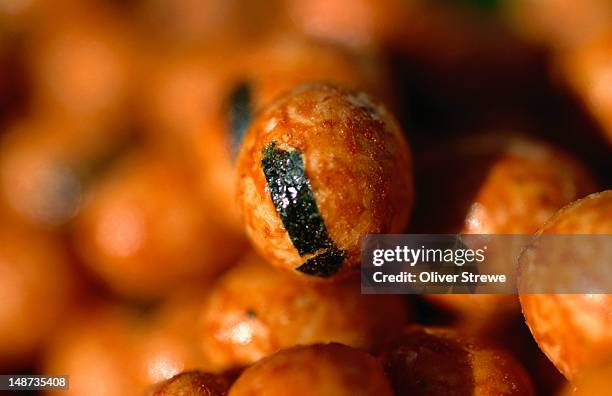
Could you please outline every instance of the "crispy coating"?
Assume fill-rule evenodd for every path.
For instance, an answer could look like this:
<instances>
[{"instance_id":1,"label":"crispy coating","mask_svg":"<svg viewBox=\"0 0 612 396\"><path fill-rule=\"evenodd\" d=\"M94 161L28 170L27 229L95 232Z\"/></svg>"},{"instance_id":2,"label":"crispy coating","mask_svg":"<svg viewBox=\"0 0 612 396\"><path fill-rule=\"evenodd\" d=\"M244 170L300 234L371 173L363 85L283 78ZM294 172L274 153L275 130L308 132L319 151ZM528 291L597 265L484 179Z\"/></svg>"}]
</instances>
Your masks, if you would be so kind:
<instances>
[{"instance_id":1,"label":"crispy coating","mask_svg":"<svg viewBox=\"0 0 612 396\"><path fill-rule=\"evenodd\" d=\"M612 384L612 364L609 362L600 365L586 371L581 378L571 383L568 383L564 388L560 396L604 396L609 395Z\"/></svg>"},{"instance_id":2,"label":"crispy coating","mask_svg":"<svg viewBox=\"0 0 612 396\"><path fill-rule=\"evenodd\" d=\"M517 395L534 395L531 382L523 367L506 352L479 338L464 335L452 329L415 326L407 327L401 337L392 341L381 353L380 357L398 396L410 395L429 396L443 395L447 396L460 395L486 396Z\"/></svg>"},{"instance_id":3,"label":"crispy coating","mask_svg":"<svg viewBox=\"0 0 612 396\"><path fill-rule=\"evenodd\" d=\"M57 240L47 235L24 230L13 225L9 227L5 222L0 230L0 302L0 367L25 363L40 348L48 336L57 326L66 312L74 287L66 254Z\"/></svg>"},{"instance_id":4,"label":"crispy coating","mask_svg":"<svg viewBox=\"0 0 612 396\"><path fill-rule=\"evenodd\" d=\"M361 351L339 344L319 344L308 346L300 346L281 351L269 357L262 360L246 370L238 379L230 390L229 396L274 396L279 395L308 396L312 395L329 396L389 396L393 395L390 385L380 365L375 358Z\"/></svg>"},{"instance_id":5,"label":"crispy coating","mask_svg":"<svg viewBox=\"0 0 612 396\"><path fill-rule=\"evenodd\" d=\"M210 369L217 371L250 364L281 349L300 344L323 342L340 342L355 347L367 349L372 348L382 339L395 333L406 323L407 309L403 299L398 296L386 295L359 295L359 279L352 279L336 283L309 282L302 278L270 266L257 256L252 255L233 268L218 281L202 311L201 346Z\"/></svg>"},{"instance_id":6,"label":"crispy coating","mask_svg":"<svg viewBox=\"0 0 612 396\"><path fill-rule=\"evenodd\" d=\"M560 371L570 380L577 378L586 367L596 364L612 352L612 296L608 294L521 294L520 300L523 313L527 324L540 347ZM542 228L539 232L545 234L612 234L612 191L607 190L574 202L557 212ZM525 267L534 264L527 261L521 261L520 271L524 271ZM519 277L519 291L522 283L529 280Z\"/></svg>"},{"instance_id":7,"label":"crispy coating","mask_svg":"<svg viewBox=\"0 0 612 396\"><path fill-rule=\"evenodd\" d=\"M416 232L490 234L529 234L534 232L560 208L572 201L594 191L595 185L591 177L581 164L567 154L548 144L510 133L493 133L464 138L423 158L419 180L421 202L415 224ZM436 304L459 315L467 330L479 332L501 324L500 320L518 312L517 296L501 295L428 295L427 298ZM460 169L461 177L457 177L448 169Z\"/></svg>"},{"instance_id":8,"label":"crispy coating","mask_svg":"<svg viewBox=\"0 0 612 396\"><path fill-rule=\"evenodd\" d=\"M604 135L612 147L612 90L611 86L612 74L612 33L609 33L586 45L565 53L560 58L558 63L563 75L585 106L594 116L603 130ZM607 25L612 26L612 14ZM612 4L609 4L610 14L612 13Z\"/></svg>"},{"instance_id":9,"label":"crispy coating","mask_svg":"<svg viewBox=\"0 0 612 396\"><path fill-rule=\"evenodd\" d=\"M220 227L210 220L210 215L202 204L192 171L187 164L179 162L172 156L150 150L133 154L120 163L93 187L89 197L76 221L73 234L79 253L86 265L102 278L113 291L128 297L139 299L153 299L164 295L183 281L195 276L210 277L218 273L240 253L241 245Z\"/></svg>"},{"instance_id":10,"label":"crispy coating","mask_svg":"<svg viewBox=\"0 0 612 396\"><path fill-rule=\"evenodd\" d=\"M181 373L155 386L147 395L150 396L182 396L186 395L195 396L226 396L229 388L229 382L222 376L195 371Z\"/></svg>"},{"instance_id":11,"label":"crispy coating","mask_svg":"<svg viewBox=\"0 0 612 396\"><path fill-rule=\"evenodd\" d=\"M398 233L404 229L410 214L413 193L409 148L396 121L382 106L373 102L364 94L324 84L309 84L297 88L259 113L246 136L238 158L238 200L246 226L247 233L254 245L268 261L277 266L288 269L296 269L337 249L344 255L340 263L333 261L320 263L322 268L334 267L319 276L344 275L358 268L360 260L360 240L367 233ZM297 245L290 229L301 228L306 234L311 220L316 218L323 219L316 222L316 233L328 235L304 250ZM313 200L316 204L305 204Z\"/></svg>"}]
</instances>

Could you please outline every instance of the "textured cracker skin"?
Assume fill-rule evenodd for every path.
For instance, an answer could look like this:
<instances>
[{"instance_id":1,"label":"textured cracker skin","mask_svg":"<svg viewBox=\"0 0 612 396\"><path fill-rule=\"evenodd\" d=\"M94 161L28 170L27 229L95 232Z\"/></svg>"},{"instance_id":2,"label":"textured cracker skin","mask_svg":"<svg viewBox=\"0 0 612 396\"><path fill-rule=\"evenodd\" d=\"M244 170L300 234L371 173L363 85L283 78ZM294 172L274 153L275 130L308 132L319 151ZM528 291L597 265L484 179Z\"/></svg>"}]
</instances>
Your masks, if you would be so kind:
<instances>
[{"instance_id":1,"label":"textured cracker skin","mask_svg":"<svg viewBox=\"0 0 612 396\"><path fill-rule=\"evenodd\" d=\"M284 350L261 361L252 366L241 375L230 390L230 396L306 396L316 395L327 396L392 396L393 392L382 368L375 358L361 351L339 344L317 344L309 346L302 346Z\"/></svg>"},{"instance_id":2,"label":"textured cracker skin","mask_svg":"<svg viewBox=\"0 0 612 396\"><path fill-rule=\"evenodd\" d=\"M401 233L408 221L412 205L413 193L409 148L397 123L383 107L372 103L366 95L324 84L311 84L297 88L268 107L257 116L245 138L237 161L238 179L238 200L249 237L262 256L275 265L292 270L302 264L308 256L301 257L292 243L274 206L261 165L262 153L265 147L274 141L280 149L301 151L305 166L305 171L331 238L338 248L346 252L346 259L337 275L344 275L359 268L361 238L368 233Z\"/></svg>"},{"instance_id":3,"label":"textured cracker skin","mask_svg":"<svg viewBox=\"0 0 612 396\"><path fill-rule=\"evenodd\" d=\"M147 395L154 396L226 396L229 386L228 381L221 376L196 371L192 371L179 374L155 386Z\"/></svg>"},{"instance_id":4,"label":"textured cracker skin","mask_svg":"<svg viewBox=\"0 0 612 396\"><path fill-rule=\"evenodd\" d=\"M612 295L606 294L599 295L579 294L526 294L520 296L521 307L527 324L540 347L560 371L569 379L576 379L585 368L595 364L612 351ZM548 234L612 234L612 190L607 190L574 202L561 210L544 225L540 232Z\"/></svg>"},{"instance_id":5,"label":"textured cracker skin","mask_svg":"<svg viewBox=\"0 0 612 396\"><path fill-rule=\"evenodd\" d=\"M324 342L339 342L356 348L369 349L376 347L379 342L396 333L407 321L405 299L396 295L359 295L360 285L358 277L334 283L322 282L312 282L308 279L270 266L259 257L252 255L227 272L212 289L208 300L201 309L200 345L210 369L216 371L250 364L281 349L297 345Z\"/></svg>"},{"instance_id":6,"label":"textured cracker skin","mask_svg":"<svg viewBox=\"0 0 612 396\"><path fill-rule=\"evenodd\" d=\"M423 179L425 184L420 193L427 201L426 215L417 219L418 231L438 233L507 234L532 234L561 207L596 190L595 185L589 173L571 156L549 144L514 133L497 132L484 135L477 135L460 140L441 150L425 164ZM478 335L507 324L507 319L519 314L518 298L514 295L441 295L426 296L433 303L458 315L464 329ZM460 169L461 177L456 177L457 172L449 172L449 169Z\"/></svg>"},{"instance_id":7,"label":"textured cracker skin","mask_svg":"<svg viewBox=\"0 0 612 396\"><path fill-rule=\"evenodd\" d=\"M483 396L521 396L534 395L531 382L525 370L514 358L504 351L480 338L466 336L452 329L416 326L410 326L404 330L402 336L390 342L382 351L380 357L398 396L420 395L427 396L460 396L464 395Z\"/></svg>"}]
</instances>

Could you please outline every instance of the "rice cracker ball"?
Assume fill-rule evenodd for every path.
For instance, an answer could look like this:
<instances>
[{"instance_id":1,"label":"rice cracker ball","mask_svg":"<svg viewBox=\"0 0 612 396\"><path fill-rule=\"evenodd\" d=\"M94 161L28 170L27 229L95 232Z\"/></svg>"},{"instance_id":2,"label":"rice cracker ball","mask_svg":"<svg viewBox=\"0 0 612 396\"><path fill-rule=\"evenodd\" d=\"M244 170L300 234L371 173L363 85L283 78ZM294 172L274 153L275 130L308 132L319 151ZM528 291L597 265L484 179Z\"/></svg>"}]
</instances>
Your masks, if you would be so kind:
<instances>
[{"instance_id":1,"label":"rice cracker ball","mask_svg":"<svg viewBox=\"0 0 612 396\"><path fill-rule=\"evenodd\" d=\"M534 395L532 384L524 368L508 353L480 337L469 336L450 328L411 326L406 328L401 336L389 342L387 346L381 350L380 358L398 396L424 395L431 396L467 395L480 396L497 395L495 396Z\"/></svg>"},{"instance_id":2,"label":"rice cracker ball","mask_svg":"<svg viewBox=\"0 0 612 396\"><path fill-rule=\"evenodd\" d=\"M539 346L566 378L573 380L580 376L582 371L589 366L594 365L612 355L612 294L520 294L520 301L525 320ZM612 190L607 190L574 202L557 212L540 230L539 234L612 234ZM525 274L533 273L533 266L542 265L542 261L535 262L521 257L518 282L519 290L532 290L524 287L534 280ZM559 263L558 269L552 268L556 272L560 272L564 263Z\"/></svg>"},{"instance_id":3,"label":"rice cracker ball","mask_svg":"<svg viewBox=\"0 0 612 396\"><path fill-rule=\"evenodd\" d=\"M409 219L413 198L411 157L408 145L395 119L380 105L375 103L365 94L326 84L309 84L298 87L262 111L255 119L245 138L238 157L238 200L248 235L257 249L271 264L307 275L325 278L345 275L360 267L360 239L366 234L379 233L400 233L405 227Z\"/></svg>"},{"instance_id":4,"label":"rice cracker ball","mask_svg":"<svg viewBox=\"0 0 612 396\"><path fill-rule=\"evenodd\" d=\"M186 395L201 396L226 396L229 388L229 383L224 377L197 371L192 371L179 374L154 386L147 394L147 396L182 396Z\"/></svg>"},{"instance_id":5,"label":"rice cracker ball","mask_svg":"<svg viewBox=\"0 0 612 396\"><path fill-rule=\"evenodd\" d=\"M318 344L309 346L301 346L281 351L274 355L262 360L249 368L239 377L230 390L229 396L273 396L290 394L294 396L318 395L325 396L389 396L393 395L391 387L379 362L373 357L362 351L340 344Z\"/></svg>"},{"instance_id":6,"label":"rice cracker ball","mask_svg":"<svg viewBox=\"0 0 612 396\"><path fill-rule=\"evenodd\" d=\"M201 317L200 344L209 370L220 371L248 365L279 350L299 345L329 342L338 342L354 347L365 349L375 348L381 341L398 333L407 322L409 308L401 295L361 295L359 276L337 282L313 282L308 279L268 265L263 259L251 254L223 275L211 289L209 297L202 306Z\"/></svg>"}]
</instances>

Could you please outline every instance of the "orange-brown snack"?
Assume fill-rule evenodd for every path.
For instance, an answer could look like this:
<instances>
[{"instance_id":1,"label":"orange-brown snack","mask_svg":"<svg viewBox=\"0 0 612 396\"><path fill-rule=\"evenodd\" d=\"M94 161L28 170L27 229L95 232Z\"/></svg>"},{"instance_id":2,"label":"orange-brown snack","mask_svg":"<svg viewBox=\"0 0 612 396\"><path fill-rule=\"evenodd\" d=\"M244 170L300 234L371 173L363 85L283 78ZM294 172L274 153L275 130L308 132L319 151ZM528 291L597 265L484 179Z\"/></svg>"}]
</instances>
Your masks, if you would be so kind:
<instances>
[{"instance_id":1,"label":"orange-brown snack","mask_svg":"<svg viewBox=\"0 0 612 396\"><path fill-rule=\"evenodd\" d=\"M235 55L224 49L214 50L178 51L160 59L158 53L153 53L147 64L147 77L141 93L141 116L151 139L164 145L175 145L194 154L199 169L198 182L205 204L211 208L211 215L241 233L234 198L232 147L232 136L227 108L230 98L232 87L231 77L236 68L234 59Z\"/></svg>"},{"instance_id":2,"label":"orange-brown snack","mask_svg":"<svg viewBox=\"0 0 612 396\"><path fill-rule=\"evenodd\" d=\"M375 358L359 350L339 344L318 344L309 346L299 346L281 351L260 361L246 370L242 374L230 389L229 396L268 396L285 395L289 393L294 396L320 395L331 396L352 396L356 395L371 396L390 396L394 393L380 365Z\"/></svg>"},{"instance_id":3,"label":"orange-brown snack","mask_svg":"<svg viewBox=\"0 0 612 396\"><path fill-rule=\"evenodd\" d=\"M238 53L232 48L212 48L196 50L176 50L161 60L157 57L150 59L147 77L147 89L143 93L145 118L151 129L162 134L196 134L204 140L211 133L222 134L229 149L240 143L241 131L255 113L285 92L298 85L309 82L328 82L368 91L386 99L388 86L382 66L377 58L336 46L309 40L296 35L279 33L257 42L246 50Z\"/></svg>"},{"instance_id":4,"label":"orange-brown snack","mask_svg":"<svg viewBox=\"0 0 612 396\"><path fill-rule=\"evenodd\" d=\"M250 239L263 256L273 265L307 275L326 278L345 275L359 269L361 237L369 233L400 233L406 225L411 212L413 189L409 147L397 122L383 106L371 100L366 94L324 84L307 84L292 91L259 113L253 122L244 140L237 162L237 179L238 200Z\"/></svg>"},{"instance_id":5,"label":"orange-brown snack","mask_svg":"<svg viewBox=\"0 0 612 396\"><path fill-rule=\"evenodd\" d=\"M132 396L140 394L144 391L136 382L133 367L135 353L134 346L137 339L135 329L137 320L133 312L119 307L102 304L98 305L83 304L81 312L76 312L54 338L43 360L42 372L51 375L69 375L69 389L49 391L47 395L78 396L86 395L99 396Z\"/></svg>"},{"instance_id":6,"label":"orange-brown snack","mask_svg":"<svg viewBox=\"0 0 612 396\"><path fill-rule=\"evenodd\" d=\"M154 386L146 395L150 396L223 396L227 395L230 384L223 376L196 371L190 371L181 373L169 379Z\"/></svg>"},{"instance_id":7,"label":"orange-brown snack","mask_svg":"<svg viewBox=\"0 0 612 396\"><path fill-rule=\"evenodd\" d=\"M594 180L584 166L569 154L550 144L512 132L492 132L466 137L434 149L417 158L419 169L418 180L422 198L423 211L415 214L415 228L420 232L486 234L532 234L561 207L596 190ZM448 170L457 170L459 177Z\"/></svg>"},{"instance_id":8,"label":"orange-brown snack","mask_svg":"<svg viewBox=\"0 0 612 396\"><path fill-rule=\"evenodd\" d=\"M86 9L93 10L93 5L100 2L89 1L69 0L57 0L52 4L44 0L29 0L27 1L13 1L0 3L0 30L7 35L22 34L27 34L37 30L59 17L65 16L78 10L82 10Z\"/></svg>"},{"instance_id":9,"label":"orange-brown snack","mask_svg":"<svg viewBox=\"0 0 612 396\"><path fill-rule=\"evenodd\" d=\"M579 377L585 368L595 365L612 354L612 294L520 294L520 301L525 320L540 347L560 371L570 380ZM539 234L612 234L612 190L607 190L574 202L560 210L540 229ZM519 269L520 275L538 264L522 258ZM518 285L520 291L524 282L530 282L530 278L519 276Z\"/></svg>"},{"instance_id":10,"label":"orange-brown snack","mask_svg":"<svg viewBox=\"0 0 612 396\"><path fill-rule=\"evenodd\" d=\"M600 365L586 371L581 378L571 383L568 383L561 394L561 396L609 396L612 385L612 364L608 361L607 363Z\"/></svg>"},{"instance_id":11,"label":"orange-brown snack","mask_svg":"<svg viewBox=\"0 0 612 396\"><path fill-rule=\"evenodd\" d=\"M5 207L8 213L21 221L40 227L54 227L64 225L76 215L82 203L84 192L88 185L108 162L112 161L113 153L124 143L114 142L103 142L92 137L101 133L96 126L88 126L72 123L63 118L39 116L19 120L10 125L6 133L0 141L0 206Z\"/></svg>"},{"instance_id":12,"label":"orange-brown snack","mask_svg":"<svg viewBox=\"0 0 612 396\"><path fill-rule=\"evenodd\" d=\"M214 287L201 312L200 346L206 358L207 369L218 371L250 364L281 349L296 345L324 342L340 342L357 348L370 349L383 339L398 332L407 321L407 307L402 297L390 295L360 295L360 281L355 278L335 283L309 282L301 277L270 266L257 256L251 255L220 278Z\"/></svg>"},{"instance_id":13,"label":"orange-brown snack","mask_svg":"<svg viewBox=\"0 0 612 396\"><path fill-rule=\"evenodd\" d=\"M277 34L242 51L233 47L186 52L180 51L162 62L152 62L145 97L144 117L156 139L168 140L175 145L177 140L196 152L202 175L202 185L207 200L224 221L242 229L234 202L235 192L234 158L251 120L258 111L285 92L302 83L320 81L334 83L368 91L388 99L389 93L382 68L377 59L334 46L310 41L298 36Z\"/></svg>"},{"instance_id":14,"label":"orange-brown snack","mask_svg":"<svg viewBox=\"0 0 612 396\"><path fill-rule=\"evenodd\" d=\"M86 265L105 281L113 291L128 297L147 300L161 297L185 280L200 276L205 278L214 276L241 253L241 244L231 237L223 228L210 221L210 213L201 201L195 176L187 161L181 162L171 154L151 149L131 154L117 165L93 186L73 227L73 237L80 256Z\"/></svg>"},{"instance_id":15,"label":"orange-brown snack","mask_svg":"<svg viewBox=\"0 0 612 396\"><path fill-rule=\"evenodd\" d=\"M385 100L385 105L392 106L390 95L391 86L387 78L384 61L378 57L377 51L354 51L341 46L310 40L301 36L282 32L267 38L252 51L250 51L240 60L241 66L237 77L251 89L254 110L259 110L289 90L304 83L321 82L335 84L366 92L380 100Z\"/></svg>"},{"instance_id":16,"label":"orange-brown snack","mask_svg":"<svg viewBox=\"0 0 612 396\"><path fill-rule=\"evenodd\" d=\"M523 367L508 353L482 339L465 335L448 328L412 326L406 328L402 336L392 341L381 351L380 358L398 396L419 395L419 396L456 395L491 396L511 395L524 396L534 394L531 382Z\"/></svg>"},{"instance_id":17,"label":"orange-brown snack","mask_svg":"<svg viewBox=\"0 0 612 396\"><path fill-rule=\"evenodd\" d=\"M36 0L25 2L4 2L0 4L0 30L2 34L1 39L2 40L17 31L21 31L27 27L31 21L31 17L39 7L40 1Z\"/></svg>"},{"instance_id":18,"label":"orange-brown snack","mask_svg":"<svg viewBox=\"0 0 612 396\"><path fill-rule=\"evenodd\" d=\"M416 184L420 192L413 232L431 233L514 234L532 234L562 206L595 190L595 184L586 169L572 157L549 144L510 133L492 133L464 138L426 154L418 164L420 169ZM499 319L509 314L518 314L518 302L516 296L500 295L440 295L427 295L429 300L457 314L464 323L478 331L490 326L500 324Z\"/></svg>"},{"instance_id":19,"label":"orange-brown snack","mask_svg":"<svg viewBox=\"0 0 612 396\"><path fill-rule=\"evenodd\" d=\"M390 39L406 29L405 25L413 21L409 18L418 1L410 0L355 0L314 0L310 1L290 0L285 0L287 17L296 29L305 34L320 40L325 40L357 47L375 47L384 45Z\"/></svg>"},{"instance_id":20,"label":"orange-brown snack","mask_svg":"<svg viewBox=\"0 0 612 396\"><path fill-rule=\"evenodd\" d=\"M578 47L585 44L611 29L612 17L612 4L607 0L585 0L577 2L572 0L513 0L515 1L504 2L506 15L516 30L527 38L536 42L559 49Z\"/></svg>"},{"instance_id":21,"label":"orange-brown snack","mask_svg":"<svg viewBox=\"0 0 612 396\"><path fill-rule=\"evenodd\" d=\"M183 285L180 290L161 303L143 324L136 348L134 365L136 378L143 388L169 379L182 372L200 369L206 366L204 359L198 346L198 338L199 334L197 320L202 301L206 296L208 287L207 283L198 281L193 284Z\"/></svg>"},{"instance_id":22,"label":"orange-brown snack","mask_svg":"<svg viewBox=\"0 0 612 396\"><path fill-rule=\"evenodd\" d=\"M280 0L268 0L264 2L232 0L176 0L172 1L160 0L143 0L138 2L135 15L138 20L146 29L146 33L165 49L175 47L201 47L219 45L230 45L235 48L247 43L251 43L267 33L278 24L276 20Z\"/></svg>"},{"instance_id":23,"label":"orange-brown snack","mask_svg":"<svg viewBox=\"0 0 612 396\"><path fill-rule=\"evenodd\" d=\"M121 118L125 116L132 82L136 80L140 59L132 56L138 47L132 30L111 7L102 6L101 2L90 2L85 5L78 6L70 5L64 14L49 12L43 15L28 42L29 70L32 76L33 106L40 112L46 112L97 125L101 123L114 124Z\"/></svg>"},{"instance_id":24,"label":"orange-brown snack","mask_svg":"<svg viewBox=\"0 0 612 396\"><path fill-rule=\"evenodd\" d=\"M66 253L58 240L48 235L25 230L17 226L3 222L0 232L0 302L0 363L0 367L17 366L26 362L37 352L67 313L74 286Z\"/></svg>"},{"instance_id":25,"label":"orange-brown snack","mask_svg":"<svg viewBox=\"0 0 612 396\"><path fill-rule=\"evenodd\" d=\"M612 76L612 32L586 45L560 55L557 63L563 76L588 110L593 114L601 127L610 145L612 146L612 90L611 86ZM612 14L612 4L609 4L610 12ZM612 27L612 16L608 24Z\"/></svg>"}]
</instances>

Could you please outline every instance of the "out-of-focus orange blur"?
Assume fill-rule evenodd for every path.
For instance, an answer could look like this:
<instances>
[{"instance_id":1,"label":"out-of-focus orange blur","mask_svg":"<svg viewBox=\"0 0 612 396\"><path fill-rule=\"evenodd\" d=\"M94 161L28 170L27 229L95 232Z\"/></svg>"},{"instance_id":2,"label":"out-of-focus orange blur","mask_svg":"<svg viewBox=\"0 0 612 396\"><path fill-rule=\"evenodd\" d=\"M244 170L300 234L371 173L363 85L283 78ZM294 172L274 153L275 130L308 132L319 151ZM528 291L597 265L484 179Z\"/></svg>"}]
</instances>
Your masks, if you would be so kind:
<instances>
[{"instance_id":1,"label":"out-of-focus orange blur","mask_svg":"<svg viewBox=\"0 0 612 396\"><path fill-rule=\"evenodd\" d=\"M235 117L250 117L298 84L325 81L367 91L380 99L398 118L412 146L416 183L415 222L406 232L436 230L430 219L468 219L466 203L498 197L483 197L487 185L509 199L535 199L529 195L514 197L485 161L470 172L468 191L441 199L427 199L428 194L439 195L427 171L433 161L460 157L469 143L502 130L534 137L568 152L585 171L585 182L609 188L612 183L612 3L608 0L468 0L446 1L422 0L0 0L0 373L69 374L74 385L66 395L133 395L184 370L208 367L196 342L201 304L216 277L250 251L234 198L234 159L242 131ZM511 344L542 394L550 394L561 381L532 341L522 339ZM422 316L435 322L449 313L427 305ZM427 155L450 139L460 142L435 157ZM526 331L522 318L513 314L504 325ZM523 229L525 224L508 224L504 229ZM545 204L522 202L519 206L529 208ZM505 343L509 332L502 328L499 338ZM567 202L549 204L551 213ZM479 322L469 329L490 327ZM455 204L433 205L453 199Z\"/></svg>"}]
</instances>

